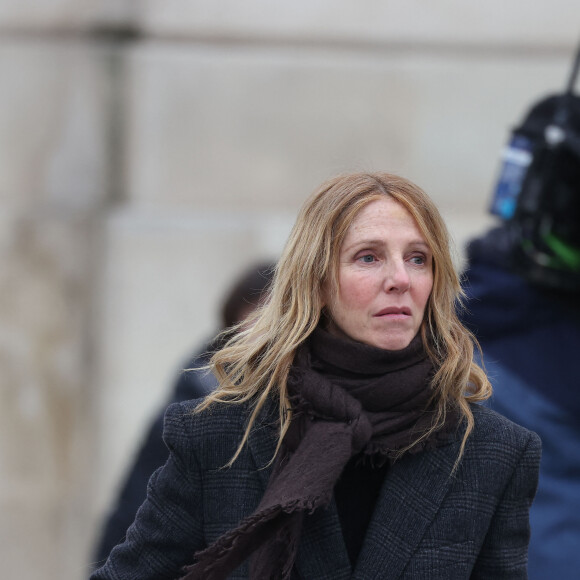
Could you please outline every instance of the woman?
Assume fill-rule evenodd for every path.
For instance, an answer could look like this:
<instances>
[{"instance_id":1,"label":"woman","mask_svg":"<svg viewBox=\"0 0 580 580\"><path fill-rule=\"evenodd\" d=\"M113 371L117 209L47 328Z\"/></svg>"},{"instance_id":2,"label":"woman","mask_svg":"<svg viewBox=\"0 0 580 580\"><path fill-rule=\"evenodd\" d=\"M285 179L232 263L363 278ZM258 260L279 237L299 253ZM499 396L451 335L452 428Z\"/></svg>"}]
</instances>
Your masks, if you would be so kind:
<instances>
[{"instance_id":1,"label":"woman","mask_svg":"<svg viewBox=\"0 0 580 580\"><path fill-rule=\"evenodd\" d=\"M447 230L436 208L424 192L406 180L386 173L342 175L322 185L302 208L276 272L269 300L253 317L252 323L213 357L212 366L221 386L197 408L192 402L169 407L164 434L171 458L150 480L147 498L122 544L114 549L106 564L92 579L191 579L248 578L257 579L525 578L529 534L528 513L537 483L540 449L539 437L475 403L487 399L492 391L483 371L473 361L473 337L458 321L455 311L461 292L450 254Z\"/></svg>"}]
</instances>

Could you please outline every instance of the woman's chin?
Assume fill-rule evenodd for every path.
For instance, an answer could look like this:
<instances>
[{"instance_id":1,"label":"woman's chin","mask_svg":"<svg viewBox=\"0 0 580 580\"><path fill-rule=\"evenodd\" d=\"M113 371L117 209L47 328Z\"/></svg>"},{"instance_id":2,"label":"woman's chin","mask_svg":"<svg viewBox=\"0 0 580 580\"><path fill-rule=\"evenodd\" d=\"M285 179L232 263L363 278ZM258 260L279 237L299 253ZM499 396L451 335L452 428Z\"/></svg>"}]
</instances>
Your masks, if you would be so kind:
<instances>
[{"instance_id":1,"label":"woman's chin","mask_svg":"<svg viewBox=\"0 0 580 580\"><path fill-rule=\"evenodd\" d=\"M403 333L399 334L389 334L389 336L384 336L370 337L366 340L360 341L372 346L385 350L395 351L404 349L410 344L414 336L409 333Z\"/></svg>"}]
</instances>

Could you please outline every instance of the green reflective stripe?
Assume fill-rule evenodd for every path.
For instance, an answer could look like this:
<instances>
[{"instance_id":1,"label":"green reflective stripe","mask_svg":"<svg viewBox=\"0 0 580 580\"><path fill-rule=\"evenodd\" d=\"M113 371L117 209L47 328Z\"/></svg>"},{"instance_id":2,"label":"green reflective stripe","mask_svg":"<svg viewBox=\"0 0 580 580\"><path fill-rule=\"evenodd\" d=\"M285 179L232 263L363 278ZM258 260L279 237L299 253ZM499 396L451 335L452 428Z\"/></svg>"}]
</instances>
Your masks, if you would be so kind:
<instances>
[{"instance_id":1,"label":"green reflective stripe","mask_svg":"<svg viewBox=\"0 0 580 580\"><path fill-rule=\"evenodd\" d=\"M564 265L570 269L575 270L580 270L580 249L565 243L557 237L551 234L545 236L544 241Z\"/></svg>"}]
</instances>

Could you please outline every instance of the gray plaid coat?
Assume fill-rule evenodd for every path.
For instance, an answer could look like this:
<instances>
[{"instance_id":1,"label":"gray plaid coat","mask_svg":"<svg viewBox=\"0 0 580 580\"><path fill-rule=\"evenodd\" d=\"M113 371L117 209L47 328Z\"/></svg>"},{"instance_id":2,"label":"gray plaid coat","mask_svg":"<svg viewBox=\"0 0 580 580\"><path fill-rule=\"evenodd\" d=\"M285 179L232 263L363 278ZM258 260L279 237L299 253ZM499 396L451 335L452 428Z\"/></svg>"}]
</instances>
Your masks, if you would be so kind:
<instances>
[{"instance_id":1,"label":"gray plaid coat","mask_svg":"<svg viewBox=\"0 0 580 580\"><path fill-rule=\"evenodd\" d=\"M540 456L540 441L537 435L480 406L474 406L475 429L469 440L459 468L452 476L452 469L459 450L461 432L444 447L402 457L387 474L355 568L351 568L334 503L306 517L294 573L296 579L335 580L345 579L368 580L518 579L527 578L527 548L530 534L528 513L537 485ZM193 402L171 405L166 414L164 438L171 453L167 463L152 476L148 488L148 495L127 535L126 541L113 550L106 564L91 576L91 580L157 580L178 578L181 567L192 561L192 555L235 526L256 508L267 485L276 438L275 413L271 408L262 415L240 457L231 468L222 468L237 448L246 418L242 405L219 405L210 412L192 416ZM230 578L247 578L248 567L246 562Z\"/></svg>"}]
</instances>

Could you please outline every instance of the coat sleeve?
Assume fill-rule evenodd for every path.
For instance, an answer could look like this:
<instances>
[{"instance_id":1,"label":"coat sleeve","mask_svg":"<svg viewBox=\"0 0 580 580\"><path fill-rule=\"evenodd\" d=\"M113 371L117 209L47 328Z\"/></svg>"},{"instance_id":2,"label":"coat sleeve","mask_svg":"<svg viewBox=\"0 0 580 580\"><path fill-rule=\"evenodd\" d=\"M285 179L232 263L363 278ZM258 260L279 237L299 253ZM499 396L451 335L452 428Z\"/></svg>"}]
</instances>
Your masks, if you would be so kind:
<instances>
[{"instance_id":1,"label":"coat sleeve","mask_svg":"<svg viewBox=\"0 0 580 580\"><path fill-rule=\"evenodd\" d=\"M131 467L112 511L105 521L95 554L97 564L103 564L114 547L124 540L127 530L133 521L139 508L146 498L148 481L156 470L166 462L168 455L168 450L162 439L164 416L164 410L158 414L150 427L143 444L139 450Z\"/></svg>"},{"instance_id":2,"label":"coat sleeve","mask_svg":"<svg viewBox=\"0 0 580 580\"><path fill-rule=\"evenodd\" d=\"M529 512L537 488L541 453L541 440L534 432L528 432L528 437L526 443L494 514L471 576L471 580L516 580L527 579L527 557L530 535Z\"/></svg>"},{"instance_id":3,"label":"coat sleeve","mask_svg":"<svg viewBox=\"0 0 580 580\"><path fill-rule=\"evenodd\" d=\"M198 369L209 361L206 354L200 354L189 360L185 370L178 374L171 398L156 415L127 475L121 491L110 514L105 521L95 552L96 566L103 564L114 547L124 539L127 530L134 519L139 508L146 498L147 484L155 470L166 463L169 453L162 439L164 422L165 408L171 404L201 398L215 388L217 382L214 376Z\"/></svg>"},{"instance_id":4,"label":"coat sleeve","mask_svg":"<svg viewBox=\"0 0 580 580\"><path fill-rule=\"evenodd\" d=\"M104 566L94 572L90 580L157 580L178 578L183 566L192 562L194 552L204 547L201 473L192 442L194 435L191 425L194 421L188 408L176 404L170 406L166 414L164 428L164 440L169 450L168 462L153 474L148 484L147 497L137 513L135 521L128 529L125 541L114 548Z\"/></svg>"}]
</instances>

